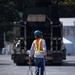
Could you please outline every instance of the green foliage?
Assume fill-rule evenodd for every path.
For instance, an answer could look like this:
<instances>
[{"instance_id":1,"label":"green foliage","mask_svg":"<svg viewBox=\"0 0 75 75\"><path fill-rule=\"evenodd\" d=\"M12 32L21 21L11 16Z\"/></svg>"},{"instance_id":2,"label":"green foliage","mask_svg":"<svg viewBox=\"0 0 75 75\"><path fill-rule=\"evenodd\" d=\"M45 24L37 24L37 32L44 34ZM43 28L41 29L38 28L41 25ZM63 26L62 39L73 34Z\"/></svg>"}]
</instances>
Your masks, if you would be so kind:
<instances>
[{"instance_id":1,"label":"green foliage","mask_svg":"<svg viewBox=\"0 0 75 75\"><path fill-rule=\"evenodd\" d=\"M46 1L46 0L0 0L0 25L1 25L3 24L6 25L6 23L14 22L14 21L19 21L20 20L20 17L19 17L19 12L21 12L24 13L26 4L25 3L27 3L27 2L29 3L29 2L32 2L34 5L35 1ZM69 14L71 16L72 15L72 18L74 16L75 17L75 13L74 13L75 12L75 7L69 7L70 9L69 11L67 6L64 8L62 7L62 8L60 8L61 10L60 12L63 17L66 17L64 16L65 15L63 11L68 11L66 12L67 17L69 17ZM65 6L66 5L72 6L73 5L75 6L75 0L59 0L59 3L60 5L64 5ZM9 25L9 26L6 27L5 25L4 30L6 30L7 33L11 29L12 30L12 26ZM57 0L49 0L52 1L53 3L56 3ZM1 31L0 32L3 33L3 30L1 29ZM71 13L71 12L73 12ZM47 0L48 1L48 0ZM68 14L68 15L67 14Z\"/></svg>"},{"instance_id":2,"label":"green foliage","mask_svg":"<svg viewBox=\"0 0 75 75\"><path fill-rule=\"evenodd\" d=\"M4 23L11 22L15 21L20 20L19 14L17 13L22 12L23 12L25 7L25 3L30 1L31 2L35 3L34 2L38 0L0 0L0 23ZM59 0L59 4L62 5L75 5L75 0ZM49 0L52 1L54 3L56 3L57 0ZM39 1L40 1L41 0L39 0Z\"/></svg>"},{"instance_id":3,"label":"green foliage","mask_svg":"<svg viewBox=\"0 0 75 75\"><path fill-rule=\"evenodd\" d=\"M60 4L63 5L75 5L75 0L60 0Z\"/></svg>"},{"instance_id":4,"label":"green foliage","mask_svg":"<svg viewBox=\"0 0 75 75\"><path fill-rule=\"evenodd\" d=\"M18 11L15 7L15 5L13 1L14 0L0 0L0 23L4 23L11 22L15 20L17 20L18 15Z\"/></svg>"},{"instance_id":5,"label":"green foliage","mask_svg":"<svg viewBox=\"0 0 75 75\"><path fill-rule=\"evenodd\" d=\"M71 6L67 5L61 5L59 8L60 13L59 11L60 15L60 17L64 17L62 18L66 17L69 18L67 17L71 18L69 17L75 17L75 5Z\"/></svg>"},{"instance_id":6,"label":"green foliage","mask_svg":"<svg viewBox=\"0 0 75 75\"><path fill-rule=\"evenodd\" d=\"M13 32L11 31L7 31L6 36L6 40L12 42L13 40Z\"/></svg>"}]
</instances>

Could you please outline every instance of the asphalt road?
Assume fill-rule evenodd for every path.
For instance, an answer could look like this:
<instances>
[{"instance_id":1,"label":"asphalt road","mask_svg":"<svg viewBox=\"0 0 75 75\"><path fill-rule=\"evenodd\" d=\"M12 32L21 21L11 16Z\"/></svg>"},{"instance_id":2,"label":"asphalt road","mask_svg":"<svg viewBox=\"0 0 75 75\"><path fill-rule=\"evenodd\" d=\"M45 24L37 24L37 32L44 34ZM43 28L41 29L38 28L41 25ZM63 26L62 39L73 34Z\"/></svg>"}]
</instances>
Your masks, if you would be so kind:
<instances>
[{"instance_id":1,"label":"asphalt road","mask_svg":"<svg viewBox=\"0 0 75 75\"><path fill-rule=\"evenodd\" d=\"M27 74L28 69L29 69L29 66L16 66L11 59L11 56L9 55L0 55L0 75L27 75L30 74L29 75L31 75L30 72L30 70L28 73L28 74ZM64 61L63 62L61 66L53 66L55 65L46 66L45 69L46 75L75 75L75 56L67 56L67 59ZM35 68L33 65L31 69L33 73L33 75L35 75Z\"/></svg>"}]
</instances>

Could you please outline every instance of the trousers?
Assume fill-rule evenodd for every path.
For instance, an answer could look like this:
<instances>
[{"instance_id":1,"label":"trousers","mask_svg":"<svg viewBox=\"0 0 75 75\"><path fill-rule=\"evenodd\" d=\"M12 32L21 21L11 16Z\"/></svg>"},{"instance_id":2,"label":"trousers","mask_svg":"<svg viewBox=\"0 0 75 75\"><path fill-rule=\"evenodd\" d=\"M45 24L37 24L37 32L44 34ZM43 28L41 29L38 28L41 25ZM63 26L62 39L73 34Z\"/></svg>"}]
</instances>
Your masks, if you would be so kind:
<instances>
[{"instance_id":1,"label":"trousers","mask_svg":"<svg viewBox=\"0 0 75 75\"><path fill-rule=\"evenodd\" d=\"M45 65L45 59L43 58L34 58L35 66L35 71L36 75L39 75L40 72L40 75L44 75Z\"/></svg>"}]
</instances>

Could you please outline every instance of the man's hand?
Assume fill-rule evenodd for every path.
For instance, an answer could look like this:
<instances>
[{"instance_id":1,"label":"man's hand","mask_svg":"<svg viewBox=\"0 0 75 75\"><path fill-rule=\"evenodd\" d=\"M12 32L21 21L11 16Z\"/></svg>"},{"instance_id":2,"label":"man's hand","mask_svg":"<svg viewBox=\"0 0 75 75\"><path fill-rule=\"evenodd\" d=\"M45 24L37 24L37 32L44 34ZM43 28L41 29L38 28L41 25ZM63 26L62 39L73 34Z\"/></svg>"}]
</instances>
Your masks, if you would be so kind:
<instances>
[{"instance_id":1,"label":"man's hand","mask_svg":"<svg viewBox=\"0 0 75 75\"><path fill-rule=\"evenodd\" d=\"M47 57L47 54L44 54L44 57Z\"/></svg>"},{"instance_id":2,"label":"man's hand","mask_svg":"<svg viewBox=\"0 0 75 75\"><path fill-rule=\"evenodd\" d=\"M44 58L46 59L47 58L47 54L44 54Z\"/></svg>"}]
</instances>

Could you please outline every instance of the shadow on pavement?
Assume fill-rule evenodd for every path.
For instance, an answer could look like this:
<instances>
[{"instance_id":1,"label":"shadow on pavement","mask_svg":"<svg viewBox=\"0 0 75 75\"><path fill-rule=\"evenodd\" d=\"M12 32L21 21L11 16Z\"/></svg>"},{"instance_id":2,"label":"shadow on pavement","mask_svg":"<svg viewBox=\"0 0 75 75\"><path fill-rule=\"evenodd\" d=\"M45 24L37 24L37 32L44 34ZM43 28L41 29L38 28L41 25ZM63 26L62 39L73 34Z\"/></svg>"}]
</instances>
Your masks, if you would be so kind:
<instances>
[{"instance_id":1,"label":"shadow on pavement","mask_svg":"<svg viewBox=\"0 0 75 75\"><path fill-rule=\"evenodd\" d=\"M0 65L10 65L12 64L6 63L0 63Z\"/></svg>"},{"instance_id":2,"label":"shadow on pavement","mask_svg":"<svg viewBox=\"0 0 75 75\"><path fill-rule=\"evenodd\" d=\"M62 61L62 66L74 66L75 68L75 61L64 61L63 63Z\"/></svg>"}]
</instances>

